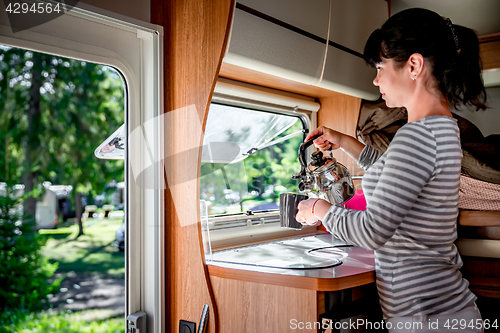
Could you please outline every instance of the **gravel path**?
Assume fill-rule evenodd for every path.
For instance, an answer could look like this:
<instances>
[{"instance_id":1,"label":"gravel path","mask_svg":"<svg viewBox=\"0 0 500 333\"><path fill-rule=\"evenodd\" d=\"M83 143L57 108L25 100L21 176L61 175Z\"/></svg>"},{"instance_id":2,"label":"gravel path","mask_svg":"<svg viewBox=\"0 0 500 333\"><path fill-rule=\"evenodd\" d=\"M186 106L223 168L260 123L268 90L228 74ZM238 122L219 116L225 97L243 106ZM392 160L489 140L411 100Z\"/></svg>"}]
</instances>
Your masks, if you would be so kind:
<instances>
[{"instance_id":1,"label":"gravel path","mask_svg":"<svg viewBox=\"0 0 500 333\"><path fill-rule=\"evenodd\" d=\"M122 278L101 278L97 276L76 276L69 273L61 285L60 292L49 298L49 302L54 309L78 311L92 309L101 309L111 311L113 315L124 315L125 303L125 280Z\"/></svg>"}]
</instances>

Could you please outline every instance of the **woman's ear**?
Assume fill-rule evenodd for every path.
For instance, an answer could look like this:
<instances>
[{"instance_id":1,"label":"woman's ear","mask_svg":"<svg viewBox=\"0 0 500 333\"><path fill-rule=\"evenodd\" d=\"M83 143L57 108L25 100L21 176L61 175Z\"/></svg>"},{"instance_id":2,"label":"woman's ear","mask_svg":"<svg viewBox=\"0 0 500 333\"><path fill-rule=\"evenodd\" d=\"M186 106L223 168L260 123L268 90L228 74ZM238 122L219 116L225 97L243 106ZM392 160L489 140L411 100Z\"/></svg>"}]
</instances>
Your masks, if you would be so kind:
<instances>
[{"instance_id":1,"label":"woman's ear","mask_svg":"<svg viewBox=\"0 0 500 333\"><path fill-rule=\"evenodd\" d=\"M424 58L421 54L417 53L413 53L409 58L407 62L410 73L409 73L412 80L416 80L419 77L423 70L424 64Z\"/></svg>"}]
</instances>

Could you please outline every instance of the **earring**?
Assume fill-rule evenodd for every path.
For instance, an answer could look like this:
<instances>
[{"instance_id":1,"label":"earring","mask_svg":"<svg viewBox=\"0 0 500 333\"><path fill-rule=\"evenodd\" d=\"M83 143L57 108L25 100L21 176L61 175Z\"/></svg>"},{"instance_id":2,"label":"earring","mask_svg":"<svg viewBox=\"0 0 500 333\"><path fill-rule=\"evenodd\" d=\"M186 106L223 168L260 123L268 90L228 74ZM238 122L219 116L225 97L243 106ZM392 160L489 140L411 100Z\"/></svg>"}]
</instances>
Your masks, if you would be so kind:
<instances>
[{"instance_id":1,"label":"earring","mask_svg":"<svg viewBox=\"0 0 500 333\"><path fill-rule=\"evenodd\" d=\"M413 82L414 81L416 80L416 76L415 74L412 78Z\"/></svg>"}]
</instances>

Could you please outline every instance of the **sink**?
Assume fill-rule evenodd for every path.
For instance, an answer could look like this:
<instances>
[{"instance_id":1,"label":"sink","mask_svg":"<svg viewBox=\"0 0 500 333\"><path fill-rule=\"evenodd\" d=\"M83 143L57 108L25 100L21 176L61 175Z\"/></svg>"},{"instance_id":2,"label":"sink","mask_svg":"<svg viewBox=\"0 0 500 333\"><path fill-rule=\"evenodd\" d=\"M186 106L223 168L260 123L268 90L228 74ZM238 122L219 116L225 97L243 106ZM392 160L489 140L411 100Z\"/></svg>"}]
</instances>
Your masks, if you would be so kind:
<instances>
[{"instance_id":1,"label":"sink","mask_svg":"<svg viewBox=\"0 0 500 333\"><path fill-rule=\"evenodd\" d=\"M275 268L304 270L313 269L323 269L337 266L342 264L342 259L347 257L347 253L341 249L349 245L328 234L309 236L277 241L213 252L211 261L215 263L225 263Z\"/></svg>"}]
</instances>

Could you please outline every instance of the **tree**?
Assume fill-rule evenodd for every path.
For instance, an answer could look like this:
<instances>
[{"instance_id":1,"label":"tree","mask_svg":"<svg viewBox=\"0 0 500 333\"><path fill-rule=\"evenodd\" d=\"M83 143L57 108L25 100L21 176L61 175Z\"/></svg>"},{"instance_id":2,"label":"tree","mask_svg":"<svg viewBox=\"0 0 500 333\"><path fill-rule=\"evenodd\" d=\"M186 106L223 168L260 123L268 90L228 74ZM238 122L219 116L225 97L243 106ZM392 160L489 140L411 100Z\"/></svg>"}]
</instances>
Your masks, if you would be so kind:
<instances>
[{"instance_id":1,"label":"tree","mask_svg":"<svg viewBox=\"0 0 500 333\"><path fill-rule=\"evenodd\" d=\"M289 192L298 191L298 181L291 179L292 175L300 171L300 164L298 161L298 149L302 143L303 137L299 135L288 140L281 142L257 152L244 160L248 178L248 186L249 190L255 190L259 193L257 197L261 197L264 192L266 185L284 186ZM294 133L302 129L301 122L297 122L281 135L284 136Z\"/></svg>"},{"instance_id":2,"label":"tree","mask_svg":"<svg viewBox=\"0 0 500 333\"><path fill-rule=\"evenodd\" d=\"M41 76L43 61L41 54L35 53L33 56L33 64L31 68L31 83L29 87L29 100L27 113L28 125L24 146L25 156L25 166L23 179L25 186L25 193L32 193L34 189L39 169L38 160L39 150L37 149L42 138L41 135L43 131L41 129L42 124L41 119L42 112L40 104L41 95L40 90L42 82ZM24 210L29 217L35 217L36 207L36 197L29 195L25 201Z\"/></svg>"},{"instance_id":3,"label":"tree","mask_svg":"<svg viewBox=\"0 0 500 333\"><path fill-rule=\"evenodd\" d=\"M33 229L34 220L22 222L22 208L20 199L11 185L0 186L0 257L0 287L0 323L2 327L9 318L11 312L18 310L34 311L41 308L41 300L46 299L47 295L55 292L61 283L62 277L50 283L46 280L51 278L56 269L58 264L50 264L47 258L42 256L41 251L44 241Z\"/></svg>"},{"instance_id":4,"label":"tree","mask_svg":"<svg viewBox=\"0 0 500 333\"><path fill-rule=\"evenodd\" d=\"M97 194L101 192L109 181L123 177L123 161L108 160L103 162L94 157L94 150L105 138L124 122L124 91L120 77L111 67L8 47L0 46L0 107L0 134L4 140L0 140L4 153L0 163L0 170L5 170L5 179L24 183L26 192L36 188L42 181L72 185L78 198L83 193ZM25 209L28 215L35 216L36 198L31 197L25 201ZM79 218L80 234L84 234L80 214Z\"/></svg>"},{"instance_id":5,"label":"tree","mask_svg":"<svg viewBox=\"0 0 500 333\"><path fill-rule=\"evenodd\" d=\"M26 135L27 129L25 118L26 108L26 104L15 102L29 100L28 90L25 85L28 81L23 84L19 83L20 80L29 75L29 69L26 65L28 59L16 49L5 47L0 45L0 139L0 155L0 179L7 182L19 182L21 177L21 166L24 160L22 145L22 138Z\"/></svg>"}]
</instances>

